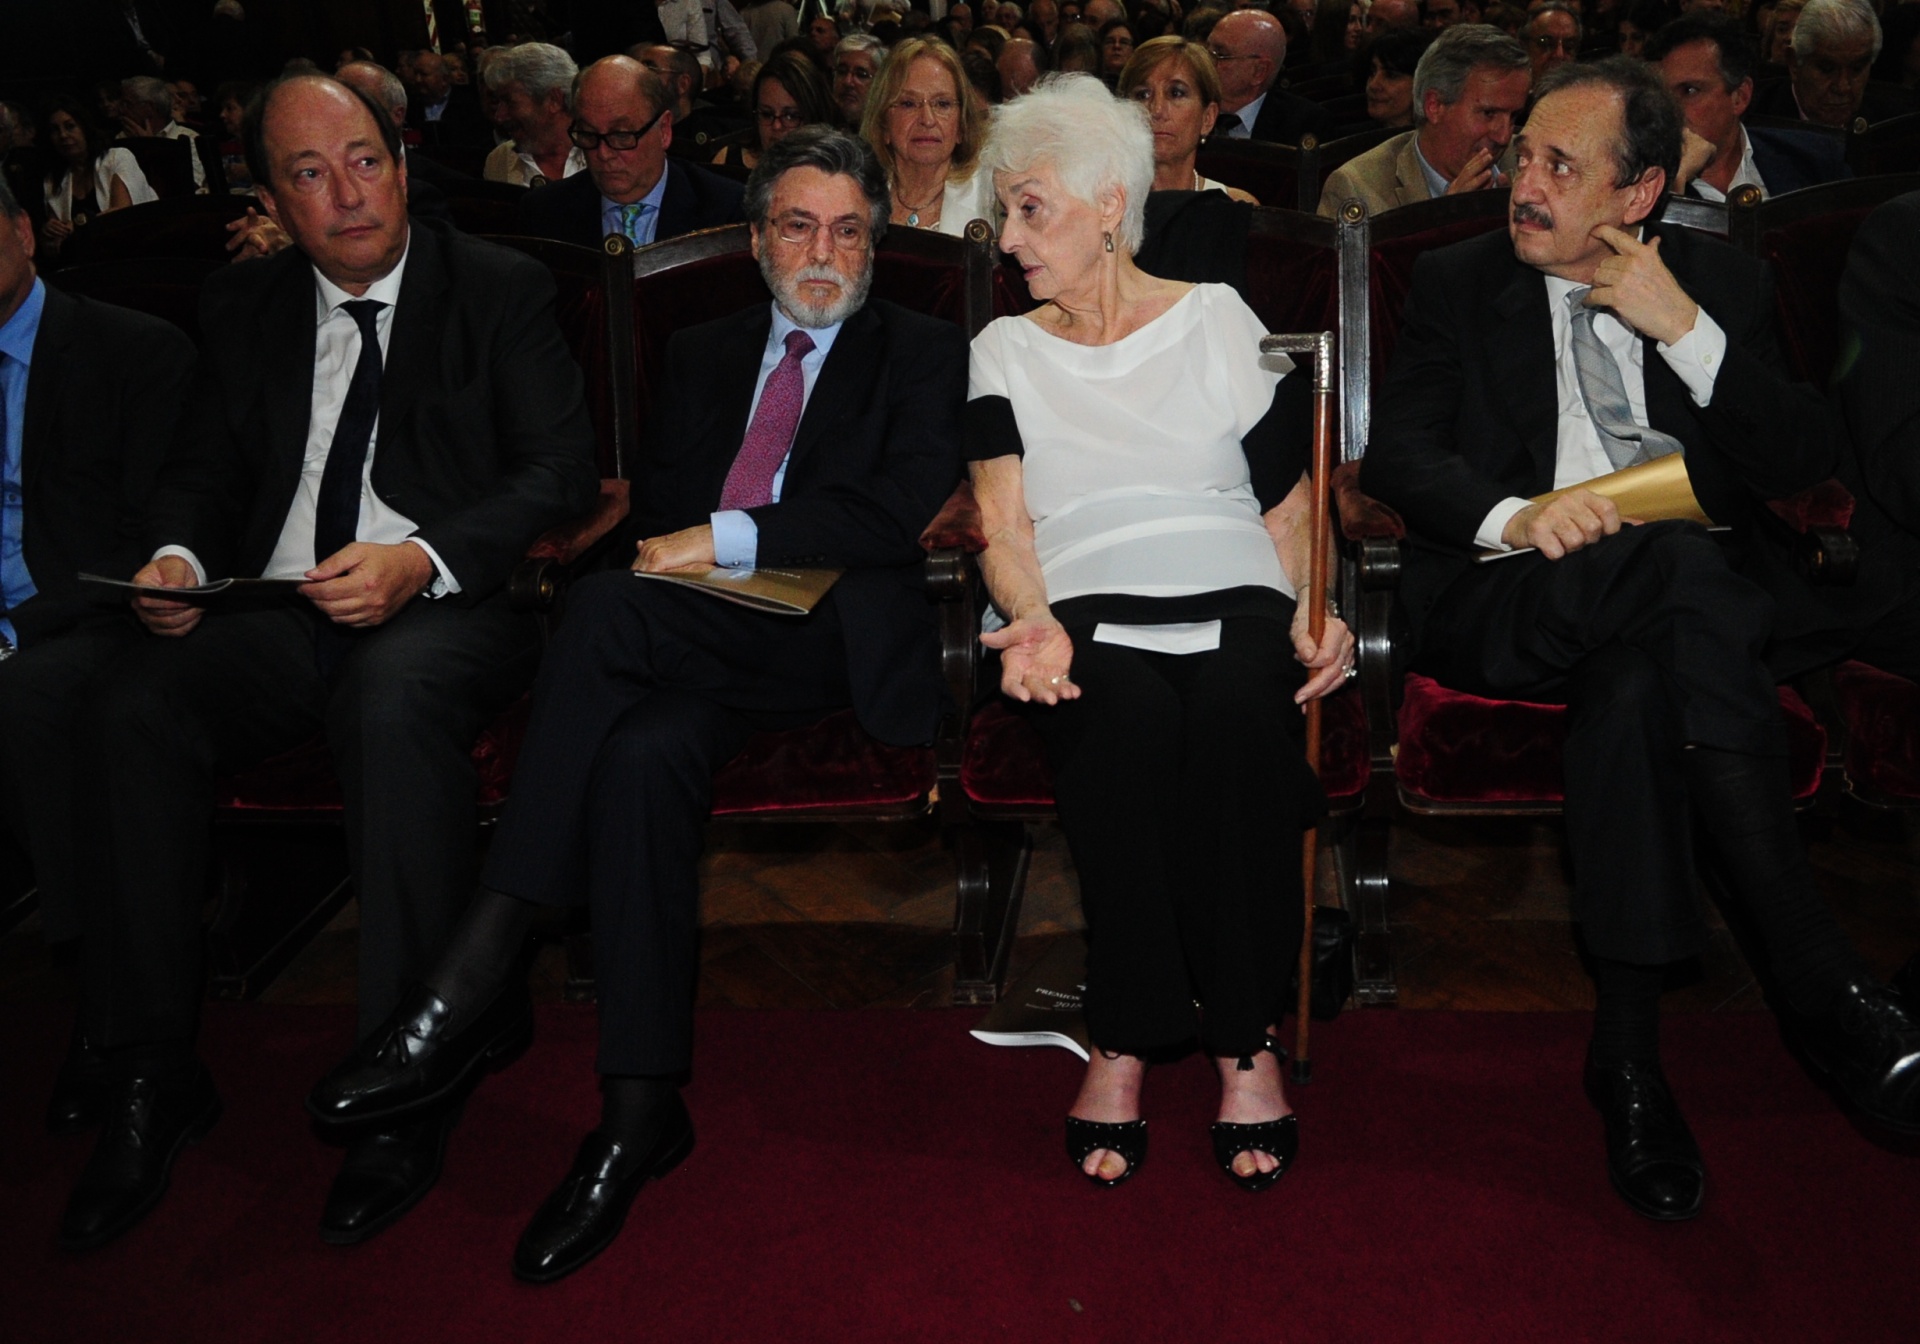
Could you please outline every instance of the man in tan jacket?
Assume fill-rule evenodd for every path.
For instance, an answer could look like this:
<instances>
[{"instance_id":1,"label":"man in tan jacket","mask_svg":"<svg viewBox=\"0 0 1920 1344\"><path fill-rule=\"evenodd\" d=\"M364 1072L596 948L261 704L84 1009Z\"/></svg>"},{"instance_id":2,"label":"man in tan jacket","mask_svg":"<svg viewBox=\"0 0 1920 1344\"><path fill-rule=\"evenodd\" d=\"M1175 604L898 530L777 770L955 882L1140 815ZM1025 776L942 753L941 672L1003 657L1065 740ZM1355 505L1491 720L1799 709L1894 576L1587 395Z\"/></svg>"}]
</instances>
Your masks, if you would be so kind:
<instances>
[{"instance_id":1,"label":"man in tan jacket","mask_svg":"<svg viewBox=\"0 0 1920 1344\"><path fill-rule=\"evenodd\" d=\"M1345 200L1363 200L1370 215L1442 195L1507 185L1508 175L1501 163L1513 135L1516 118L1526 104L1532 71L1527 51L1517 40L1485 24L1461 24L1444 30L1420 60L1414 76L1413 99L1416 128L1387 140L1335 170L1326 183L1317 212L1334 218Z\"/></svg>"}]
</instances>

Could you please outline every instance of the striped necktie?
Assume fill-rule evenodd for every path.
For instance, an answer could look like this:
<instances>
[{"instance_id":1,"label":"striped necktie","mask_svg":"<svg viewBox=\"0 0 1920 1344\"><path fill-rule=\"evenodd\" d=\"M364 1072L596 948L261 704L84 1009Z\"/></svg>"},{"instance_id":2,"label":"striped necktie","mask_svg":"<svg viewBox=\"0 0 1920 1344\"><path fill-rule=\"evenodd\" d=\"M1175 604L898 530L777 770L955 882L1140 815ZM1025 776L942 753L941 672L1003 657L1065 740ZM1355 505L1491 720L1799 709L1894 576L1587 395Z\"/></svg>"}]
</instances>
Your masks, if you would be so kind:
<instances>
[{"instance_id":1,"label":"striped necktie","mask_svg":"<svg viewBox=\"0 0 1920 1344\"><path fill-rule=\"evenodd\" d=\"M1571 321L1571 343L1578 383L1589 415L1605 453L1616 471L1683 450L1679 441L1659 431L1639 424L1633 417L1623 377L1616 359L1593 328L1597 310L1582 303L1592 287L1583 286L1572 289L1566 297Z\"/></svg>"}]
</instances>

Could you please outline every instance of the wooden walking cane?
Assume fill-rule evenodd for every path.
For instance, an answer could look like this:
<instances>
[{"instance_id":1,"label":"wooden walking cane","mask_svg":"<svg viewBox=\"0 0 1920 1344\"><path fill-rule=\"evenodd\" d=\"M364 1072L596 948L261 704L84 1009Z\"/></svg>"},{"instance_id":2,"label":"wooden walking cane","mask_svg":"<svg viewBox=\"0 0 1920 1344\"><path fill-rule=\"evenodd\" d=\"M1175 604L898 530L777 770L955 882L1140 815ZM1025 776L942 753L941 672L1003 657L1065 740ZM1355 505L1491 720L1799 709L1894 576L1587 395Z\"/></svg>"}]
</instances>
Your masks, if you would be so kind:
<instances>
[{"instance_id":1,"label":"wooden walking cane","mask_svg":"<svg viewBox=\"0 0 1920 1344\"><path fill-rule=\"evenodd\" d=\"M1325 632L1331 543L1329 502L1332 465L1333 360L1334 332L1301 335L1269 335L1261 340L1261 353L1311 354L1314 359L1314 400L1311 468L1310 565L1306 600L1310 636L1317 647ZM1303 933L1299 957L1296 1045L1291 1078L1298 1084L1312 1081L1309 1034L1318 838L1318 826L1307 829L1302 854L1304 901ZM1321 701L1316 697L1305 706L1305 756L1310 769L1319 776L1321 763Z\"/></svg>"}]
</instances>

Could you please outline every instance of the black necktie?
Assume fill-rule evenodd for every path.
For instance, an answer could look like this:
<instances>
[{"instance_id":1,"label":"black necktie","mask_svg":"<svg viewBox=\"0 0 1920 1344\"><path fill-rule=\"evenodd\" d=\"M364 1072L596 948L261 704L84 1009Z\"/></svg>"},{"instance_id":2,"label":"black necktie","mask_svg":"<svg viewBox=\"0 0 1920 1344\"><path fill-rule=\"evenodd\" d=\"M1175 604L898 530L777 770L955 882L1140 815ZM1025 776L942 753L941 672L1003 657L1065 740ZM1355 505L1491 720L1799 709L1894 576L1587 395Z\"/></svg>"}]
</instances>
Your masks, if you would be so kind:
<instances>
[{"instance_id":1,"label":"black necktie","mask_svg":"<svg viewBox=\"0 0 1920 1344\"><path fill-rule=\"evenodd\" d=\"M382 359L375 319L383 303L364 299L345 302L340 306L359 326L362 345L329 448L316 506L314 541L316 565L356 540L367 454L380 405Z\"/></svg>"},{"instance_id":2,"label":"black necktie","mask_svg":"<svg viewBox=\"0 0 1920 1344\"><path fill-rule=\"evenodd\" d=\"M1211 138L1222 139L1227 138L1233 130L1239 129L1243 124L1242 118L1234 113L1223 113L1218 117Z\"/></svg>"}]
</instances>

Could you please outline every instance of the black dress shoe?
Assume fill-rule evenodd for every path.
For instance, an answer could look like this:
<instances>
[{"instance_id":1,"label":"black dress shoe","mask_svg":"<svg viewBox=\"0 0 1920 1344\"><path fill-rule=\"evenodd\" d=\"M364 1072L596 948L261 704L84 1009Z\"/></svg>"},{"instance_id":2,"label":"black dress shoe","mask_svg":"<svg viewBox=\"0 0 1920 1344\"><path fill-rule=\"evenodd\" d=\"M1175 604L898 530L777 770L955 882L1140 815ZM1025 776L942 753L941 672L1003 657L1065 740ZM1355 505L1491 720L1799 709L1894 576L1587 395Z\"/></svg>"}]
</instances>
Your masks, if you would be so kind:
<instances>
[{"instance_id":1,"label":"black dress shoe","mask_svg":"<svg viewBox=\"0 0 1920 1344\"><path fill-rule=\"evenodd\" d=\"M538 1210L520 1239L512 1262L515 1276L528 1282L549 1283L572 1273L604 1250L617 1237L636 1194L648 1180L665 1175L687 1157L694 1145L694 1132L684 1103L677 1092L671 1096L650 1144L628 1147L596 1130L584 1138L569 1174Z\"/></svg>"},{"instance_id":2,"label":"black dress shoe","mask_svg":"<svg viewBox=\"0 0 1920 1344\"><path fill-rule=\"evenodd\" d=\"M1605 1123L1608 1171L1614 1188L1635 1211L1654 1220L1671 1221L1690 1219L1701 1211L1704 1193L1704 1170L1699 1151L1658 1064L1627 1063L1603 1066L1589 1058L1585 1070L1585 1089Z\"/></svg>"},{"instance_id":3,"label":"black dress shoe","mask_svg":"<svg viewBox=\"0 0 1920 1344\"><path fill-rule=\"evenodd\" d=\"M1920 1012L1889 988L1862 979L1849 984L1838 1006L1826 1014L1798 1016L1789 1027L1791 1036L1817 1070L1826 1075L1845 1096L1872 1120L1902 1132L1920 1133Z\"/></svg>"},{"instance_id":4,"label":"black dress shoe","mask_svg":"<svg viewBox=\"0 0 1920 1344\"><path fill-rule=\"evenodd\" d=\"M359 1135L349 1144L343 1166L332 1184L320 1223L321 1240L333 1245L353 1245L367 1240L400 1219L431 1190L441 1173L447 1140L458 1119L461 1105L458 1101L437 1114Z\"/></svg>"},{"instance_id":5,"label":"black dress shoe","mask_svg":"<svg viewBox=\"0 0 1920 1344\"><path fill-rule=\"evenodd\" d=\"M171 1075L137 1074L116 1087L93 1153L72 1191L61 1222L58 1241L63 1249L80 1252L102 1246L138 1223L160 1201L168 1186L172 1166L183 1146L204 1136L220 1116L221 1101L205 1066L195 1060L190 1069Z\"/></svg>"},{"instance_id":6,"label":"black dress shoe","mask_svg":"<svg viewBox=\"0 0 1920 1344\"><path fill-rule=\"evenodd\" d=\"M506 986L477 1015L462 1016L425 986L415 986L393 1015L313 1089L306 1104L310 1113L325 1125L370 1122L385 1124L426 1111L454 1097L485 1067L502 1068L530 1043L534 1024L526 983L517 980Z\"/></svg>"},{"instance_id":7,"label":"black dress shoe","mask_svg":"<svg viewBox=\"0 0 1920 1344\"><path fill-rule=\"evenodd\" d=\"M78 1134L97 1128L104 1118L113 1094L116 1072L108 1059L90 1046L85 1036L76 1029L56 1080L47 1110L46 1123L48 1133L54 1135Z\"/></svg>"}]
</instances>

